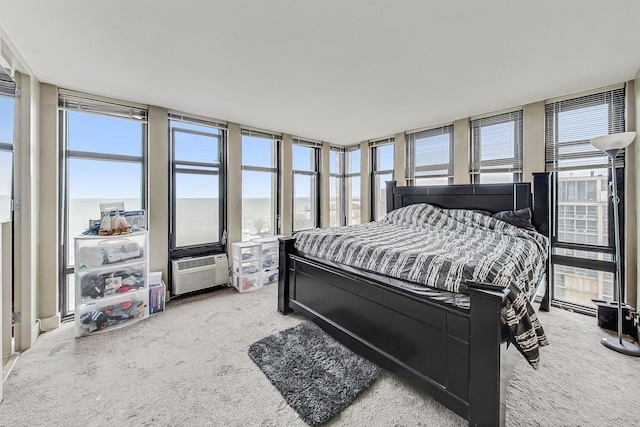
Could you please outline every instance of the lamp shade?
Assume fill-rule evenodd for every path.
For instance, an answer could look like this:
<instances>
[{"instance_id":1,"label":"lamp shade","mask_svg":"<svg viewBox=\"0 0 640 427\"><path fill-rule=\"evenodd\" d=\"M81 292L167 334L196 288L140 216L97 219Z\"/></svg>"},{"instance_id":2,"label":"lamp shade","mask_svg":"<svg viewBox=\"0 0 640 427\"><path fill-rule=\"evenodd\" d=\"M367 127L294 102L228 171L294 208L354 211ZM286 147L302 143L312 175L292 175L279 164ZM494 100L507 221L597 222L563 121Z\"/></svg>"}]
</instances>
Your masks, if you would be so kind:
<instances>
[{"instance_id":1,"label":"lamp shade","mask_svg":"<svg viewBox=\"0 0 640 427\"><path fill-rule=\"evenodd\" d=\"M594 138L589 141L595 147L603 151L614 150L618 150L623 148L627 146L632 143L636 135L636 132L621 132L623 133L618 133L606 135Z\"/></svg>"}]
</instances>

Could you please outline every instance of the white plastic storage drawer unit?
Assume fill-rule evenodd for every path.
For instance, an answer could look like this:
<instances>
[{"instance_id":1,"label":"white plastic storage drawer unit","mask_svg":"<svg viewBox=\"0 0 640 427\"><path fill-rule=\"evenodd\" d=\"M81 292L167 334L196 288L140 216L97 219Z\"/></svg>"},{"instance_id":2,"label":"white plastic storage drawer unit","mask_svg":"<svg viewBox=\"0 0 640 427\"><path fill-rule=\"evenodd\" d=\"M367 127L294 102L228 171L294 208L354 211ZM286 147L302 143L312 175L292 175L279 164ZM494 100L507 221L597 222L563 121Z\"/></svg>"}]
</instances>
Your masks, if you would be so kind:
<instances>
[{"instance_id":1,"label":"white plastic storage drawer unit","mask_svg":"<svg viewBox=\"0 0 640 427\"><path fill-rule=\"evenodd\" d=\"M263 284L262 277L262 248L261 243L250 241L248 242L242 242L232 243L232 255L233 259L232 268L232 285L240 292L244 292L260 288Z\"/></svg>"},{"instance_id":2,"label":"white plastic storage drawer unit","mask_svg":"<svg viewBox=\"0 0 640 427\"><path fill-rule=\"evenodd\" d=\"M149 294L148 237L146 229L123 235L109 236L81 235L75 238L75 337L89 335L119 328L131 324L148 316Z\"/></svg>"}]
</instances>

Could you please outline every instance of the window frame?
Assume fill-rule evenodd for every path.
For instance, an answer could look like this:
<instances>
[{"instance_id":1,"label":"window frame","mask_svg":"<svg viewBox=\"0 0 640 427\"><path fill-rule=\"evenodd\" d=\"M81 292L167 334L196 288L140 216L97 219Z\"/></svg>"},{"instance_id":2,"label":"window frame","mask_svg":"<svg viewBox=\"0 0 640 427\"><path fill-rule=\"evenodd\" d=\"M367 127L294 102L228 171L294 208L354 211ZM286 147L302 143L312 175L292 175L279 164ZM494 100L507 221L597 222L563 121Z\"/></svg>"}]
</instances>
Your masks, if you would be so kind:
<instances>
[{"instance_id":1,"label":"window frame","mask_svg":"<svg viewBox=\"0 0 640 427\"><path fill-rule=\"evenodd\" d=\"M330 167L329 168L330 181L334 177L338 180L336 186L339 191L337 197L339 206L337 207L338 211L336 213L338 220L337 226L346 226L346 163L346 151L344 147L338 147L330 146L330 152L336 152L336 164L337 172L331 172ZM329 187L329 203L331 203L331 191ZM329 226L331 227L330 218L329 220Z\"/></svg>"},{"instance_id":2,"label":"window frame","mask_svg":"<svg viewBox=\"0 0 640 427\"><path fill-rule=\"evenodd\" d=\"M391 174L393 180L394 169L378 169L379 149L385 146L391 146L395 148L395 138L387 138L389 139L380 140L369 143L370 149L370 163L371 167L370 182L370 198L371 202L370 207L370 221L376 221L376 209L378 201L375 186L378 176L387 174ZM394 157L394 162L392 164L396 162ZM395 150L394 152L394 156L395 158Z\"/></svg>"},{"instance_id":3,"label":"window frame","mask_svg":"<svg viewBox=\"0 0 640 427\"><path fill-rule=\"evenodd\" d=\"M406 157L407 171L406 176L407 184L411 186L416 186L419 179L447 178L447 185L452 185L454 181L454 152L453 148L454 144L453 136L454 128L452 124L409 133L406 133L407 148ZM417 140L435 137L441 135L449 135L449 162L430 165L420 165L416 166L416 146ZM431 170L445 170L446 169L447 173L418 176L418 172L425 172ZM427 185L437 185L435 184L424 184Z\"/></svg>"},{"instance_id":4,"label":"window frame","mask_svg":"<svg viewBox=\"0 0 640 427\"><path fill-rule=\"evenodd\" d=\"M609 91L605 90L592 95L578 96L561 101L548 103L545 109L545 134L547 170L552 172L553 191L552 195L553 205L553 222L551 240L551 270L549 274L554 281L555 275L555 265L567 268L578 268L593 271L613 274L613 299L625 298L625 265L622 261L621 296L616 295L615 277L616 273L614 233L615 225L613 220L614 206L611 195L612 190L610 184L612 179L611 164L606 166L593 155L586 155L585 158L594 157L592 165L585 162L579 166L571 165L565 168L558 166L560 145L559 138L559 104L566 101L570 104L562 106L564 112L604 104L594 100L595 96L603 95L604 101L608 106L608 131L612 133L619 131L615 129L615 125L624 127L624 100L620 106L614 107L615 96L608 99L606 95ZM566 218L567 205L559 205L561 187L560 171L587 171L606 168L607 168L607 244L603 245L584 243L568 242L559 239L559 221L576 220L584 220L587 231L589 216L589 206L585 205L585 218L577 218L577 210L574 205L572 218ZM619 154L616 160L617 197L619 198L618 211L620 220L619 233L624 237L624 193L625 187L624 156ZM556 298L555 284L550 286L551 300L554 305L571 308L578 311L591 314L596 312L595 306L588 306L572 301ZM564 143L572 145L586 142L583 140L572 140ZM621 245L621 260L625 258L625 246ZM575 255L581 252L586 256ZM604 259L593 259L598 256ZM577 199L574 203L581 203ZM576 196L578 191L576 186Z\"/></svg>"},{"instance_id":5,"label":"window frame","mask_svg":"<svg viewBox=\"0 0 640 427\"><path fill-rule=\"evenodd\" d=\"M60 175L59 188L60 223L59 228L59 299L58 304L62 318L71 318L75 313L68 305L69 293L67 287L67 279L75 273L75 265L69 265L68 252L74 245L74 241L68 241L69 215L69 165L71 160L106 161L140 164L141 168L140 208L146 210L148 203L148 115L147 110L136 107L130 107L123 103L116 102L112 103L97 99L89 95L68 95L66 91L60 91L58 107L59 132L58 136L60 153L59 158L59 171ZM82 112L86 114L95 114L127 120L133 120L141 124L140 142L141 146L140 156L73 150L68 150L69 140L69 113L73 111ZM136 119L117 115L107 106L102 114L99 109L100 105L109 105L123 109L132 108L144 114L144 118ZM85 112L80 109L66 106L67 95L74 101L83 100L97 107Z\"/></svg>"},{"instance_id":6,"label":"window frame","mask_svg":"<svg viewBox=\"0 0 640 427\"><path fill-rule=\"evenodd\" d=\"M10 99L13 103L13 119L11 124L12 126L12 141L0 141L0 153L9 153L11 157L11 165L9 173L10 177L9 188L10 186L9 199L9 221L13 223L14 215L13 202L14 196L14 188L15 156L14 148L15 130L15 83L2 79L4 73L0 72L0 98L5 98Z\"/></svg>"},{"instance_id":7,"label":"window frame","mask_svg":"<svg viewBox=\"0 0 640 427\"><path fill-rule=\"evenodd\" d=\"M296 195L295 188L295 179L296 175L313 177L311 178L315 180L315 185L313 186L314 194L310 195L315 207L312 217L313 224L311 228L297 229L295 227L295 209L292 209L292 232L303 231L319 227L320 225L320 203L321 197L320 164L320 156L321 144L317 144L312 142L306 141L299 139L293 139L292 144L292 154L293 152L293 146L297 145L303 147L311 148L313 155L312 170L297 170L294 168L295 162L293 154L292 157L292 208L295 208L295 199Z\"/></svg>"},{"instance_id":8,"label":"window frame","mask_svg":"<svg viewBox=\"0 0 640 427\"><path fill-rule=\"evenodd\" d=\"M352 188L351 186L352 182L351 178L359 178L361 186L362 184L362 149L360 145L352 145L354 146L345 147L344 158L344 217L345 225L355 225L361 223L362 213L362 191L360 191L360 219L356 222L352 223L348 215L352 213L353 199ZM360 170L350 172L351 168L351 162L347 162L348 154L355 151L358 151L360 155L359 166L360 166ZM347 200L347 193L351 196Z\"/></svg>"},{"instance_id":9,"label":"window frame","mask_svg":"<svg viewBox=\"0 0 640 427\"><path fill-rule=\"evenodd\" d=\"M169 114L168 124L169 140L170 184L169 192L170 208L169 231L169 259L175 259L190 256L195 256L226 252L226 241L227 227L226 206L227 202L226 197L226 159L227 131L225 126L217 123L178 115ZM218 241L184 246L176 246L176 219L177 215L176 196L176 178L179 173L201 175L218 175L218 192L219 196L218 207L219 229ZM218 138L218 163L213 163L176 160L175 151L176 134L183 133L208 137ZM189 129L176 128L171 125L173 121L189 124L208 127L217 129L220 133L216 134Z\"/></svg>"},{"instance_id":10,"label":"window frame","mask_svg":"<svg viewBox=\"0 0 640 427\"><path fill-rule=\"evenodd\" d=\"M512 183L522 182L523 156L523 109L516 110L470 120L470 170L471 182L474 184L480 184L482 175L486 175L502 173L512 173ZM490 160L482 160L481 155L482 142L481 137L482 127L500 124L513 123L515 132L514 133L513 148L514 156ZM484 163L492 163L506 166L500 169L500 167L487 169L488 165L483 166Z\"/></svg>"},{"instance_id":11,"label":"window frame","mask_svg":"<svg viewBox=\"0 0 640 427\"><path fill-rule=\"evenodd\" d=\"M261 138L271 140L272 145L273 167L255 166L244 164L244 156L241 157L241 174L245 171L262 172L269 172L275 175L275 190L273 194L275 198L273 202L275 209L272 213L275 219L274 223L275 227L273 231L273 235L277 235L281 233L282 228L281 213L281 161L282 159L281 154L282 136L277 134L254 130L242 127L241 132L241 143L244 148L244 142L242 139L244 136ZM244 227L244 194L242 195L242 206L241 215L242 227ZM243 175L241 184L242 192L244 193L244 177Z\"/></svg>"}]
</instances>

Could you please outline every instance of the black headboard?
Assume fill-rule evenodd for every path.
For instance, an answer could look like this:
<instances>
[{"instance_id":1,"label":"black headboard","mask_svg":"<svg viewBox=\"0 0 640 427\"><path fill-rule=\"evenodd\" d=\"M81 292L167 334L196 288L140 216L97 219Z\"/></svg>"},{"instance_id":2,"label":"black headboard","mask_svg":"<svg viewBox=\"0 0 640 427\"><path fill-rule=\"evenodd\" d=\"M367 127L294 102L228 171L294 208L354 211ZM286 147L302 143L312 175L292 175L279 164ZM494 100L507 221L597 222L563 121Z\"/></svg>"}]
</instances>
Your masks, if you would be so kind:
<instances>
[{"instance_id":1,"label":"black headboard","mask_svg":"<svg viewBox=\"0 0 640 427\"><path fill-rule=\"evenodd\" d=\"M499 211L520 209L528 207L532 209L533 216L532 221L535 228L543 235L549 236L551 216L550 205L549 173L535 173L533 183L534 192L532 193L532 183L446 185L442 186L409 186L401 187L397 186L395 181L387 181L387 211L418 203L429 203L447 209L474 209L488 211L494 213Z\"/></svg>"}]
</instances>

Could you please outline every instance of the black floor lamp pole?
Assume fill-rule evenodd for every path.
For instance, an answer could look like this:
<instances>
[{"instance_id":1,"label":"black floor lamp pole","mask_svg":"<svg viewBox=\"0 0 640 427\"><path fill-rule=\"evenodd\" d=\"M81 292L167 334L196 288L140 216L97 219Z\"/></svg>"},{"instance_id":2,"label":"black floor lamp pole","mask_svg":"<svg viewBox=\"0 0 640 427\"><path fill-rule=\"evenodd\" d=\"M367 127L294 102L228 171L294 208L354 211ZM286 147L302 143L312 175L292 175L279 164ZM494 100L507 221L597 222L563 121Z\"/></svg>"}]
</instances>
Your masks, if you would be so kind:
<instances>
[{"instance_id":1,"label":"black floor lamp pole","mask_svg":"<svg viewBox=\"0 0 640 427\"><path fill-rule=\"evenodd\" d=\"M621 249L619 227L619 213L618 209L619 203L619 199L617 191L617 180L615 166L615 159L620 149L605 150L611 161L612 191L614 222L615 253L616 273L615 280L618 304L618 338L608 337L603 338L601 342L605 347L624 354L632 356L640 357L640 347L626 341L622 337L623 314L622 285Z\"/></svg>"}]
</instances>

